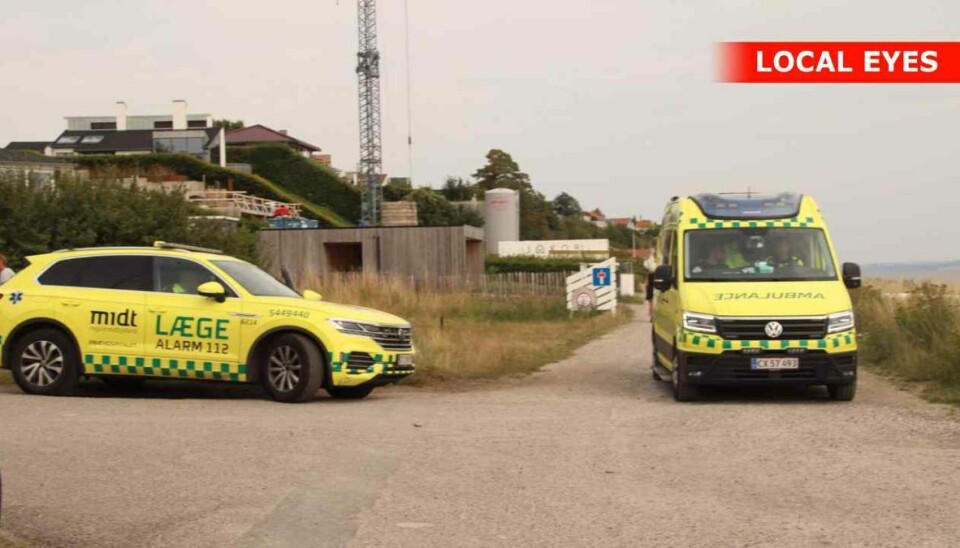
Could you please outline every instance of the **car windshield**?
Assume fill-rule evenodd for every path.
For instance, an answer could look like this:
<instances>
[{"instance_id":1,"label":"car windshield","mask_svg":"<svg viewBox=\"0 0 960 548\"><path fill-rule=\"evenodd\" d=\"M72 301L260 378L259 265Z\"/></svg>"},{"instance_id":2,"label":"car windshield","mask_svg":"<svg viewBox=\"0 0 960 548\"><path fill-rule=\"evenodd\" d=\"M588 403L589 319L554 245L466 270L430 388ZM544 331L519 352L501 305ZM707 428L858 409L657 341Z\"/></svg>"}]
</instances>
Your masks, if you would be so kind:
<instances>
[{"instance_id":1,"label":"car windshield","mask_svg":"<svg viewBox=\"0 0 960 548\"><path fill-rule=\"evenodd\" d=\"M247 291L254 296L269 297L301 297L297 293L264 271L249 263L238 261L212 261L216 266L225 272Z\"/></svg>"},{"instance_id":2,"label":"car windshield","mask_svg":"<svg viewBox=\"0 0 960 548\"><path fill-rule=\"evenodd\" d=\"M694 230L686 232L684 245L685 279L691 281L774 281L833 280L837 278L833 260L823 230L810 228L741 228Z\"/></svg>"}]
</instances>

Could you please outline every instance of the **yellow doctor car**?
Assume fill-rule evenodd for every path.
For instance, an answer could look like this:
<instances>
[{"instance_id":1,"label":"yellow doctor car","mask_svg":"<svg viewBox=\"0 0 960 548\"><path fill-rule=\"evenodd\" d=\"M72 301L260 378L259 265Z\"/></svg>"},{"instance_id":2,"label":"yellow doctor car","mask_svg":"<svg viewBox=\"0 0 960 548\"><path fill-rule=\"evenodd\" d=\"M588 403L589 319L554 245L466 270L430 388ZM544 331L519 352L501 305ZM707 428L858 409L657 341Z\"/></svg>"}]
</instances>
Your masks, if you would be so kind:
<instances>
[{"instance_id":1,"label":"yellow doctor car","mask_svg":"<svg viewBox=\"0 0 960 548\"><path fill-rule=\"evenodd\" d=\"M703 194L671 200L666 209L657 251L659 265L651 277L658 292L653 322L653 378L671 381L676 401L696 400L700 386L772 384L825 385L834 400L853 400L857 378L857 344L854 316L848 289L861 286L860 266L852 263L838 264L828 230L812 197L783 192L777 195L735 194Z\"/></svg>"},{"instance_id":2,"label":"yellow doctor car","mask_svg":"<svg viewBox=\"0 0 960 548\"><path fill-rule=\"evenodd\" d=\"M321 387L334 398L364 399L375 387L398 381L414 372L414 350L409 323L398 317L372 309L322 302L318 294L308 291L302 296L254 265L210 250L157 242L153 248L106 248L67 250L28 258L29 265L0 288L0 367L10 369L19 387L30 394L68 395L82 376L95 376L109 383L129 384L148 379L188 379L262 384L272 398L285 403L311 400Z\"/></svg>"}]
</instances>

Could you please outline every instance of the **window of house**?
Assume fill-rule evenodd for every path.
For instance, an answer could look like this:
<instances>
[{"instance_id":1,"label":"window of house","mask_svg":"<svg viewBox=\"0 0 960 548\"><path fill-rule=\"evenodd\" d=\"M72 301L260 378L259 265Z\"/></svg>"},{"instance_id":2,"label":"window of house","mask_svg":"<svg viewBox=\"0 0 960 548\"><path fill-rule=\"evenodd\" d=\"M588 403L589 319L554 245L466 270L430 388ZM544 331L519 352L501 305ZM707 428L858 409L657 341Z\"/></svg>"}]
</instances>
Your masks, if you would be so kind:
<instances>
[{"instance_id":1,"label":"window of house","mask_svg":"<svg viewBox=\"0 0 960 548\"><path fill-rule=\"evenodd\" d=\"M91 122L91 130L117 130L116 122Z\"/></svg>"},{"instance_id":2,"label":"window of house","mask_svg":"<svg viewBox=\"0 0 960 548\"><path fill-rule=\"evenodd\" d=\"M74 144L80 141L80 136L61 136L57 141L58 144Z\"/></svg>"},{"instance_id":3,"label":"window of house","mask_svg":"<svg viewBox=\"0 0 960 548\"><path fill-rule=\"evenodd\" d=\"M103 135L89 135L83 137L80 142L87 144L92 144L99 143L103 141L104 137Z\"/></svg>"},{"instance_id":4,"label":"window of house","mask_svg":"<svg viewBox=\"0 0 960 548\"><path fill-rule=\"evenodd\" d=\"M153 125L154 129L173 129L173 121L155 121Z\"/></svg>"},{"instance_id":5,"label":"window of house","mask_svg":"<svg viewBox=\"0 0 960 548\"><path fill-rule=\"evenodd\" d=\"M201 157L204 153L203 143L205 139L197 137L176 137L172 138L154 138L154 152L165 152L186 153Z\"/></svg>"},{"instance_id":6,"label":"window of house","mask_svg":"<svg viewBox=\"0 0 960 548\"><path fill-rule=\"evenodd\" d=\"M58 262L45 271L37 280L43 285L89 288L147 291L151 289L151 270L152 258L148 256L128 256L119 255L115 256L103 256L68 259Z\"/></svg>"},{"instance_id":7,"label":"window of house","mask_svg":"<svg viewBox=\"0 0 960 548\"><path fill-rule=\"evenodd\" d=\"M188 128L206 128L207 126L206 120L190 120L187 124Z\"/></svg>"}]
</instances>

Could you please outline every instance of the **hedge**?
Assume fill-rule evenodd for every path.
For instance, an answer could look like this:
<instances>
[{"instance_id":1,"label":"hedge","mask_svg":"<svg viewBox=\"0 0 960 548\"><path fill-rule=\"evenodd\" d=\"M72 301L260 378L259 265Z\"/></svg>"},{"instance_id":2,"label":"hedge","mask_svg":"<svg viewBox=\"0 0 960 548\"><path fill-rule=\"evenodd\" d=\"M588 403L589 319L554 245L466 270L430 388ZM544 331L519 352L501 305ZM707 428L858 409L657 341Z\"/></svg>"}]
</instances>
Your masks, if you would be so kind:
<instances>
[{"instance_id":1,"label":"hedge","mask_svg":"<svg viewBox=\"0 0 960 548\"><path fill-rule=\"evenodd\" d=\"M208 182L218 182L225 186L229 180L233 180L233 189L268 199L283 202L296 202L302 204L304 216L318 220L324 226L341 227L352 226L345 218L328 208L319 205L261 176L247 174L203 161L187 154L165 153L136 155L83 155L71 158L72 162L92 170L107 171L113 168L119 170L137 170L144 173L154 167L159 166L195 180L204 180Z\"/></svg>"},{"instance_id":2,"label":"hedge","mask_svg":"<svg viewBox=\"0 0 960 548\"><path fill-rule=\"evenodd\" d=\"M507 257L500 257L491 255L486 257L485 263L486 271L491 274L513 272L576 272L580 270L580 265L591 260L587 259L571 258L540 258L529 256Z\"/></svg>"},{"instance_id":3,"label":"hedge","mask_svg":"<svg viewBox=\"0 0 960 548\"><path fill-rule=\"evenodd\" d=\"M250 163L255 173L266 178L315 203L324 205L351 222L359 222L361 211L361 194L358 189L342 181L335 171L302 156L284 144L266 144L246 147L228 147L227 156L230 163Z\"/></svg>"}]
</instances>

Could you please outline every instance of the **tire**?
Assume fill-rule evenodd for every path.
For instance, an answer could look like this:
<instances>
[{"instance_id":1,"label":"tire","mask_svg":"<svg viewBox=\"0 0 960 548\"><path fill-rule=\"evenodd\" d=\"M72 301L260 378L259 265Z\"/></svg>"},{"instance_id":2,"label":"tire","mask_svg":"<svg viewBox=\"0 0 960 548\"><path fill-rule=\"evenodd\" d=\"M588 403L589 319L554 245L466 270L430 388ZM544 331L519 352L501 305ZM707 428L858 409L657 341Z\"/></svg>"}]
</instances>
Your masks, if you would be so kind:
<instances>
[{"instance_id":1,"label":"tire","mask_svg":"<svg viewBox=\"0 0 960 548\"><path fill-rule=\"evenodd\" d=\"M25 393L43 395L70 395L74 390L81 375L81 364L73 343L62 330L51 328L33 330L17 340L10 355L12 372L16 383Z\"/></svg>"},{"instance_id":2,"label":"tire","mask_svg":"<svg viewBox=\"0 0 960 548\"><path fill-rule=\"evenodd\" d=\"M298 403L312 400L323 384L325 369L323 358L320 350L315 343L300 334L288 333L272 339L263 353L262 374L262 381L268 393L275 401L287 403Z\"/></svg>"},{"instance_id":3,"label":"tire","mask_svg":"<svg viewBox=\"0 0 960 548\"><path fill-rule=\"evenodd\" d=\"M831 399L835 401L851 401L854 399L856 391L856 381L848 384L834 385L828 385L827 387Z\"/></svg>"},{"instance_id":4,"label":"tire","mask_svg":"<svg viewBox=\"0 0 960 548\"><path fill-rule=\"evenodd\" d=\"M655 367L651 367L652 379L659 382L662 381L662 380L656 371Z\"/></svg>"},{"instance_id":5,"label":"tire","mask_svg":"<svg viewBox=\"0 0 960 548\"><path fill-rule=\"evenodd\" d=\"M674 352L673 367L671 374L671 379L673 387L673 394L675 401L682 402L688 402L697 400L698 396L698 390L696 386L692 385L680 377L680 367L676 351Z\"/></svg>"},{"instance_id":6,"label":"tire","mask_svg":"<svg viewBox=\"0 0 960 548\"><path fill-rule=\"evenodd\" d=\"M326 389L330 396L335 399L353 399L357 400L366 398L373 390L373 387L357 386L359 387L329 387Z\"/></svg>"}]
</instances>

